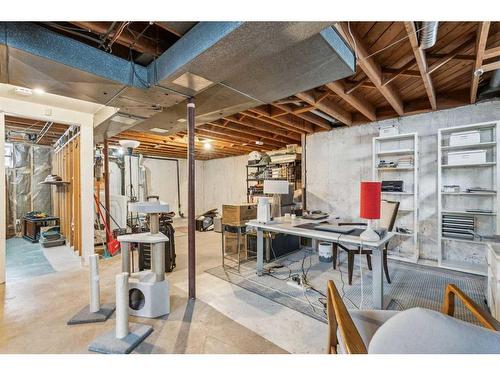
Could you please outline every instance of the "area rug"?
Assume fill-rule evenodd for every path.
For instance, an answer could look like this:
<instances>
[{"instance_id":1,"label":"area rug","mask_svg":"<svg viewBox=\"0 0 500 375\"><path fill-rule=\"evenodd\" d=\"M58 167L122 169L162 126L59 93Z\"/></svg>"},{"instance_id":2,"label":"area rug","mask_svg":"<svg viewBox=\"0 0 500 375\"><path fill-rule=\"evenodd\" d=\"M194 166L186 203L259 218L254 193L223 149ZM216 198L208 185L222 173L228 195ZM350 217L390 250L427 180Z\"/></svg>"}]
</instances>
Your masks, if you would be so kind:
<instances>
[{"instance_id":1,"label":"area rug","mask_svg":"<svg viewBox=\"0 0 500 375\"><path fill-rule=\"evenodd\" d=\"M22 238L15 237L7 240L6 243L6 278L8 282L12 282L56 272L45 256L39 243L32 243Z\"/></svg>"},{"instance_id":2,"label":"area rug","mask_svg":"<svg viewBox=\"0 0 500 375\"><path fill-rule=\"evenodd\" d=\"M205 271L212 275L316 319L326 322L326 317L324 305L327 281L333 279L348 309L369 309L373 307L372 298L372 272L367 268L364 257L356 257L352 286L347 285L347 260L344 252L339 253L339 265L335 271L330 263L323 263L319 261L317 254L309 250L301 250L265 265L266 274L260 277L256 275L256 264L255 260L242 264L239 272L233 268L219 266ZM438 311L441 309L446 285L452 283L458 286L477 303L486 309L485 296L486 281L485 277L397 261L389 260L389 270L392 283L388 284L384 278L384 295L391 299L387 309L402 310L418 306ZM477 319L458 303L454 313L457 318L477 324ZM307 276L308 284L313 288L306 290L294 287L290 281L293 275L303 275Z\"/></svg>"}]
</instances>

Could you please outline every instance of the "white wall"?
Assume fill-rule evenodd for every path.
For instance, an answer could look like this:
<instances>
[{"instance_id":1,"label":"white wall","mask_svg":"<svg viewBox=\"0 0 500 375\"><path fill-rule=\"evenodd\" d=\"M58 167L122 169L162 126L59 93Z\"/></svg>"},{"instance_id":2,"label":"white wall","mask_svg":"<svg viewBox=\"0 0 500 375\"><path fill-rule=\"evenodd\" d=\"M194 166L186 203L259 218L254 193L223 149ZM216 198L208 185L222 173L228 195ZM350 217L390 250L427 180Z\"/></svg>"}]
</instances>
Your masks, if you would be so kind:
<instances>
[{"instance_id":1,"label":"white wall","mask_svg":"<svg viewBox=\"0 0 500 375\"><path fill-rule=\"evenodd\" d=\"M163 160L145 157L143 163L147 170L148 195L159 195L161 200L169 204L172 211L179 215L178 208L177 177L176 162L172 160ZM196 192L195 213L199 214L203 213L205 209L204 200L204 161L196 161L195 165L196 169L196 181L195 179ZM179 163L180 196L182 213L187 215L187 159L178 159ZM110 190L119 192L120 180L119 168L117 168L115 163L110 163L111 186ZM138 176L138 157L132 157L132 181L136 195L139 195ZM128 156L125 156L125 190L127 197L129 193L129 165Z\"/></svg>"},{"instance_id":2,"label":"white wall","mask_svg":"<svg viewBox=\"0 0 500 375\"><path fill-rule=\"evenodd\" d=\"M248 155L232 157L210 160L204 162L204 206L206 210L214 208L218 208L221 215L222 213L222 204L236 204L246 202L246 167L248 160Z\"/></svg>"},{"instance_id":3,"label":"white wall","mask_svg":"<svg viewBox=\"0 0 500 375\"><path fill-rule=\"evenodd\" d=\"M214 208L222 210L222 204L229 204L246 202L246 173L247 155L205 161L196 161L196 204L195 211L197 215ZM148 183L149 195L159 195L161 200L170 204L171 209L178 214L177 178L176 163L170 160L162 160L144 157L143 165L148 169ZM187 159L179 159L179 167L181 208L183 213L187 215ZM112 162L111 175L111 189L118 189L120 182L119 170ZM137 158L132 158L132 179L136 193L138 193L137 168ZM127 195L129 190L129 180L128 157L125 156L125 180Z\"/></svg>"},{"instance_id":4,"label":"white wall","mask_svg":"<svg viewBox=\"0 0 500 375\"><path fill-rule=\"evenodd\" d=\"M421 258L437 259L437 129L496 120L500 120L500 101L494 101L447 110L371 123L364 125L334 129L327 133L317 133L307 137L307 200L309 209L320 209L332 212L336 215L347 218L357 218L359 214L359 181L372 179L372 138L378 135L378 126L399 123L400 133L418 132L420 148L419 197L420 253ZM479 263L484 262L484 250L476 250L472 260ZM463 247L455 249L458 252L463 251ZM398 174L394 174L395 180ZM461 254L455 254L458 258Z\"/></svg>"}]
</instances>

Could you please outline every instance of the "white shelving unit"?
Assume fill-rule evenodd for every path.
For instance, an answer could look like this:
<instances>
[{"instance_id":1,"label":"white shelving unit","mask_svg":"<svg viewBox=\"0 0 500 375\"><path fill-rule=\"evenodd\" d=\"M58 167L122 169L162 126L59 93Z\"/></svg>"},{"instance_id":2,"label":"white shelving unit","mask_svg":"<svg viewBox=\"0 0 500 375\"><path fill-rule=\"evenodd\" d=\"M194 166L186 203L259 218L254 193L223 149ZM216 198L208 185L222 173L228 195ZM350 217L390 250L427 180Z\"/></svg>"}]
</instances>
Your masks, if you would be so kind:
<instances>
[{"instance_id":1,"label":"white shelving unit","mask_svg":"<svg viewBox=\"0 0 500 375\"><path fill-rule=\"evenodd\" d=\"M438 242L439 251L438 262L439 267L482 275L486 275L486 264L479 262L471 262L452 259L447 258L447 246L454 246L464 251L464 258L467 258L467 251L483 247L486 252L486 244L476 236L472 239L451 238L443 235L442 230L442 215L464 215L474 218L476 232L482 236L500 233L500 221L498 217L498 202L497 191L500 179L499 171L497 166L500 162L497 146L499 141L498 122L488 122L455 127L439 129L438 134ZM447 165L448 152L463 151L467 150L486 150L487 159L485 163L475 164ZM449 138L452 133L476 130L480 132L480 143L461 145L449 145ZM460 185L460 192L443 192L444 185ZM466 188L481 187L492 191L467 193ZM492 212L471 212L470 209L488 209Z\"/></svg>"},{"instance_id":2,"label":"white shelving unit","mask_svg":"<svg viewBox=\"0 0 500 375\"><path fill-rule=\"evenodd\" d=\"M419 149L417 132L384 137L377 137L373 138L372 151L373 181L394 180L404 180L403 192L382 192L382 198L393 201L400 201L400 206L398 214L396 219L395 228L399 226L405 227L411 230L412 234L396 233L401 242L399 249L403 246L409 246L411 251L402 253L397 252L389 253L389 258L415 263L418 261L419 256L418 233L419 229L418 216L418 173L419 169L418 150ZM399 157L410 156L413 158L413 167L378 167L379 160L397 161ZM402 223L411 223L411 225L401 224Z\"/></svg>"}]
</instances>

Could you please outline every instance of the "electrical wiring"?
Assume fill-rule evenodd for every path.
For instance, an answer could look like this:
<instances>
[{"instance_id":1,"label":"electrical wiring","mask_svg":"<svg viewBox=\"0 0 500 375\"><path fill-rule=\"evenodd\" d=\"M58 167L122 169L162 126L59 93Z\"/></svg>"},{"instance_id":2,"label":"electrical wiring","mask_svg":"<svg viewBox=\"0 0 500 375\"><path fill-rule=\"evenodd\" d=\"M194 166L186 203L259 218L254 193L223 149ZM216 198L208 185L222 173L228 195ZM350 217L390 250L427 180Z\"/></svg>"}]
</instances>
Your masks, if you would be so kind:
<instances>
[{"instance_id":1,"label":"electrical wiring","mask_svg":"<svg viewBox=\"0 0 500 375\"><path fill-rule=\"evenodd\" d=\"M359 61L363 61L376 55L382 52L403 41L409 38L409 35L406 35L406 36L399 39L379 50L370 54L362 59L358 59L357 56L357 48L355 39L353 36L350 26L350 22L347 22L348 30L352 41L354 46L354 52L357 60ZM421 31L427 29L425 28L430 27L430 25L426 26L424 26L415 30L415 34L417 35L417 33Z\"/></svg>"}]
</instances>

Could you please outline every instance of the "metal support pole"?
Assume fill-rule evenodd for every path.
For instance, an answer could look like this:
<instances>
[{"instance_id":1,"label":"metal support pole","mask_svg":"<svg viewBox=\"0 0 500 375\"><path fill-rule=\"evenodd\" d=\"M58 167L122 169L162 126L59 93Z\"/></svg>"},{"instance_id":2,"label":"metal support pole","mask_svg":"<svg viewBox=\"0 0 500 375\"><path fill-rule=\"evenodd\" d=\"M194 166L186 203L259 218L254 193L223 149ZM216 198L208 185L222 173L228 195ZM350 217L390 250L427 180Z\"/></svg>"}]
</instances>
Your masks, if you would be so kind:
<instances>
[{"instance_id":1,"label":"metal support pole","mask_svg":"<svg viewBox=\"0 0 500 375\"><path fill-rule=\"evenodd\" d=\"M192 98L190 98L187 105L188 158L188 295L190 299L196 299L195 270L195 105Z\"/></svg>"},{"instance_id":2,"label":"metal support pole","mask_svg":"<svg viewBox=\"0 0 500 375\"><path fill-rule=\"evenodd\" d=\"M306 139L306 134L302 134L301 137L301 147L302 151L301 160L301 172L302 204L302 208L304 212L307 208L306 189L306 180L307 176L306 171L306 160L307 156Z\"/></svg>"},{"instance_id":3,"label":"metal support pole","mask_svg":"<svg viewBox=\"0 0 500 375\"><path fill-rule=\"evenodd\" d=\"M106 138L104 141L104 146L103 151L104 157L103 161L104 165L104 171L105 193L105 200L104 205L105 203L106 219L106 224L110 230L110 231L106 231L106 239L107 239L106 243L108 243L113 239L110 236L111 229L110 216L110 193L109 189L110 183L109 178L110 180L109 167L109 154L108 141ZM99 198L100 201L100 197Z\"/></svg>"}]
</instances>

